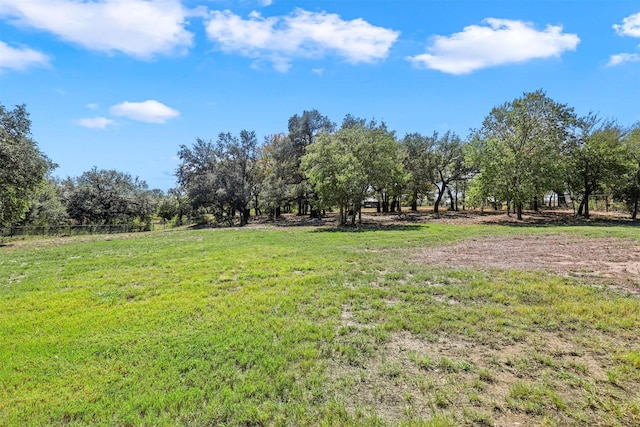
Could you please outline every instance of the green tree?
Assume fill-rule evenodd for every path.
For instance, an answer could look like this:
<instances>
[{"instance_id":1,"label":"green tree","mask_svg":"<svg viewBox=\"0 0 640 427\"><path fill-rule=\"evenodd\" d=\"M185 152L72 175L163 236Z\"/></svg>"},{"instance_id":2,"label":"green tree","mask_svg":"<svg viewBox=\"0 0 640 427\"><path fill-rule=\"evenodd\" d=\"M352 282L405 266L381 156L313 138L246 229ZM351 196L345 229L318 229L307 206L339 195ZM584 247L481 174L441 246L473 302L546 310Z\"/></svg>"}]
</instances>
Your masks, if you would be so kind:
<instances>
[{"instance_id":1,"label":"green tree","mask_svg":"<svg viewBox=\"0 0 640 427\"><path fill-rule=\"evenodd\" d=\"M300 166L301 158L305 154L306 148L315 142L317 137L324 133L332 133L335 129L335 124L326 116L324 116L314 109L310 111L305 111L300 115L296 114L291 117L288 122L288 143L285 147L287 152L281 153L287 156L284 165L288 167L286 174L286 183L292 190L298 205L298 213L303 214L310 213L312 217L318 215L318 210L313 208L315 197L313 190Z\"/></svg>"},{"instance_id":2,"label":"green tree","mask_svg":"<svg viewBox=\"0 0 640 427\"><path fill-rule=\"evenodd\" d=\"M431 152L428 156L428 164L429 180L438 190L434 205L434 213L438 213L440 203L446 191L450 191L450 186L457 181L466 180L474 169L465 161L465 145L458 135L451 132L447 132L441 136L435 133L432 139L433 143L429 148Z\"/></svg>"},{"instance_id":3,"label":"green tree","mask_svg":"<svg viewBox=\"0 0 640 427\"><path fill-rule=\"evenodd\" d=\"M246 225L250 216L250 209L249 204L252 200L255 192L255 182L257 151L257 139L254 132L242 130L238 138L229 133L220 133L216 144L198 138L192 148L182 145L178 154L181 161L177 173L179 184L185 188L194 208L205 208L210 210L219 222L226 222L232 226L237 212L240 217L240 226Z\"/></svg>"},{"instance_id":4,"label":"green tree","mask_svg":"<svg viewBox=\"0 0 640 427\"><path fill-rule=\"evenodd\" d=\"M619 179L616 186L616 196L625 202L631 214L632 219L637 219L640 208L640 123L637 123L628 131L623 140L625 147L627 163L626 172Z\"/></svg>"},{"instance_id":5,"label":"green tree","mask_svg":"<svg viewBox=\"0 0 640 427\"><path fill-rule=\"evenodd\" d=\"M354 140L353 147L355 156L360 160L365 171L370 190L377 194L379 199L378 212L385 212L401 210L400 197L405 188L409 175L405 170L403 158L404 152L400 143L395 139L395 132L389 130L384 122L379 124L374 120L367 121L366 119L358 118L348 114L343 121L341 130L358 129L360 137Z\"/></svg>"},{"instance_id":6,"label":"green tree","mask_svg":"<svg viewBox=\"0 0 640 427\"><path fill-rule=\"evenodd\" d=\"M154 193L148 189L147 183L126 173L113 170L100 170L95 167L75 179L69 178L63 184L65 188L63 198L65 202L69 216L81 224L125 224L138 221L150 224L153 214L156 210Z\"/></svg>"},{"instance_id":7,"label":"green tree","mask_svg":"<svg viewBox=\"0 0 640 427\"><path fill-rule=\"evenodd\" d=\"M580 203L577 214L589 219L589 199L591 195L601 190L613 188L620 177L625 174L627 163L627 151L623 142L624 131L619 125L612 121L603 121L595 115L590 114L580 120L580 134L571 144L569 151L568 183L574 198L579 199Z\"/></svg>"},{"instance_id":8,"label":"green tree","mask_svg":"<svg viewBox=\"0 0 640 427\"><path fill-rule=\"evenodd\" d=\"M563 173L562 156L563 147L570 139L577 119L573 109L550 99L541 89L494 108L485 119L482 127L473 138L469 152L471 163L481 171L475 178L476 191L484 197L492 197L496 202L507 201L508 206L513 203L518 219L522 219L523 204L539 198L556 185Z\"/></svg>"},{"instance_id":9,"label":"green tree","mask_svg":"<svg viewBox=\"0 0 640 427\"><path fill-rule=\"evenodd\" d=\"M418 200L426 195L431 187L430 172L430 158L433 142L432 138L424 136L418 133L406 134L402 141L402 145L404 152L404 167L409 174L407 178L406 187L409 193L412 211L417 211Z\"/></svg>"},{"instance_id":10,"label":"green tree","mask_svg":"<svg viewBox=\"0 0 640 427\"><path fill-rule=\"evenodd\" d=\"M352 213L352 224L357 216L361 217L362 202L367 194L373 192L384 195L398 196L405 184L407 175L402 164L400 144L395 140L393 132L388 131L384 123L379 125L374 121L367 123L347 115L347 125L343 125L340 130L332 134L321 134L315 144L309 146L302 162L303 169L317 192L324 207L338 206L340 213L340 223L346 223L348 212Z\"/></svg>"},{"instance_id":11,"label":"green tree","mask_svg":"<svg viewBox=\"0 0 640 427\"><path fill-rule=\"evenodd\" d=\"M275 134L265 138L265 144L260 148L258 158L258 183L259 192L257 205L265 208L270 219L279 218L283 209L290 211L291 203L298 198L297 185L297 180L294 176L300 176L299 165L299 159L292 155L292 142L286 134Z\"/></svg>"},{"instance_id":12,"label":"green tree","mask_svg":"<svg viewBox=\"0 0 640 427\"><path fill-rule=\"evenodd\" d=\"M36 143L31 136L31 122L25 105L18 105L12 110L8 110L0 103L0 226L8 225L18 222L23 219L35 195L44 183L48 172L57 167L38 148Z\"/></svg>"},{"instance_id":13,"label":"green tree","mask_svg":"<svg viewBox=\"0 0 640 427\"><path fill-rule=\"evenodd\" d=\"M319 197L320 203L325 207L338 206L340 215L340 224L346 224L349 211L352 211L352 221L354 223L358 204L363 200L369 186L365 170L365 166L356 154L355 146L363 139L363 131L359 127L349 129L342 129L332 134L321 134L315 144L308 146L306 155L302 157L302 168L313 185Z\"/></svg>"},{"instance_id":14,"label":"green tree","mask_svg":"<svg viewBox=\"0 0 640 427\"><path fill-rule=\"evenodd\" d=\"M63 188L61 184L58 180L50 178L45 180L34 194L29 208L22 223L26 225L45 226L56 226L68 224L69 218L66 208L62 202L62 194Z\"/></svg>"}]
</instances>

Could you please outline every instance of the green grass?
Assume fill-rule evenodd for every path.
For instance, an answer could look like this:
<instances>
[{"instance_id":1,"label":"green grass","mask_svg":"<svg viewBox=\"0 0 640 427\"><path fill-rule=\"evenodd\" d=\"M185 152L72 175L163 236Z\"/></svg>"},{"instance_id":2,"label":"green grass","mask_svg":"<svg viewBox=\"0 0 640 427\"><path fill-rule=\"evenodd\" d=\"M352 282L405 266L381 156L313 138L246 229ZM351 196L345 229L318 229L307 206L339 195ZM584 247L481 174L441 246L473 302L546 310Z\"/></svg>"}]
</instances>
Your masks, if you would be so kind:
<instances>
[{"instance_id":1,"label":"green grass","mask_svg":"<svg viewBox=\"0 0 640 427\"><path fill-rule=\"evenodd\" d=\"M510 415L537 424L638 425L640 414L640 299L572 279L544 273L439 268L414 262L408 254L422 246L435 246L470 237L540 233L570 233L599 237L622 237L640 240L640 229L633 227L536 227L428 225L384 230L331 232L310 228L163 231L125 238L72 238L0 247L0 425L462 425L491 425ZM455 306L441 301L443 295L458 302ZM557 349L554 339L569 347Z\"/></svg>"}]
</instances>

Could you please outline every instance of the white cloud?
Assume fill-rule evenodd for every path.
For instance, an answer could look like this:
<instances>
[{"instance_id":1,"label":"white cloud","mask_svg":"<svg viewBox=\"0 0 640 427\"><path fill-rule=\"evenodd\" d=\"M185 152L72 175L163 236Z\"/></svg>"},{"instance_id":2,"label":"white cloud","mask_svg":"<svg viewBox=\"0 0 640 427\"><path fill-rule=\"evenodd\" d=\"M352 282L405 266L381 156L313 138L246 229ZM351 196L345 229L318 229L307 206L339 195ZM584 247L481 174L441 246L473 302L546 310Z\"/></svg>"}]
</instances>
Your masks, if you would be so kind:
<instances>
[{"instance_id":1,"label":"white cloud","mask_svg":"<svg viewBox=\"0 0 640 427\"><path fill-rule=\"evenodd\" d=\"M610 59L607 65L610 66L614 66L622 64L628 62L640 62L640 54L634 53L623 53L619 54L610 55Z\"/></svg>"},{"instance_id":2,"label":"white cloud","mask_svg":"<svg viewBox=\"0 0 640 427\"><path fill-rule=\"evenodd\" d=\"M488 25L471 25L464 28L462 32L456 33L450 36L436 36L426 53L405 58L416 65L452 74L466 74L483 68L513 63L519 63L538 58L558 57L567 50L575 50L580 40L576 34L564 34L561 26L547 26L545 30L541 31L534 28L533 24L520 21L488 18L483 21Z\"/></svg>"},{"instance_id":3,"label":"white cloud","mask_svg":"<svg viewBox=\"0 0 640 427\"><path fill-rule=\"evenodd\" d=\"M13 47L1 41L0 42L0 70L5 69L23 70L32 66L45 66L49 64L49 57L41 52L25 47Z\"/></svg>"},{"instance_id":4,"label":"white cloud","mask_svg":"<svg viewBox=\"0 0 640 427\"><path fill-rule=\"evenodd\" d=\"M104 117L96 117L94 118L84 118L78 120L78 124L84 127L94 129L105 129L109 125L114 123L114 121Z\"/></svg>"},{"instance_id":5,"label":"white cloud","mask_svg":"<svg viewBox=\"0 0 640 427\"><path fill-rule=\"evenodd\" d=\"M229 53L237 53L261 61L270 61L276 70L284 72L289 69L294 58L316 58L331 53L342 57L351 63L370 63L387 58L391 47L399 37L399 32L372 25L360 18L349 21L344 20L338 15L325 12L309 12L301 9L297 9L289 15L282 17L264 17L257 12L253 12L245 19L228 11L212 11L206 21L206 31L209 39L217 43L222 51Z\"/></svg>"},{"instance_id":6,"label":"white cloud","mask_svg":"<svg viewBox=\"0 0 640 427\"><path fill-rule=\"evenodd\" d=\"M100 106L96 103L88 103L87 105L86 103L86 108L93 110L97 110L99 107Z\"/></svg>"},{"instance_id":7,"label":"white cloud","mask_svg":"<svg viewBox=\"0 0 640 427\"><path fill-rule=\"evenodd\" d=\"M272 4L272 0L260 0L260 3L264 6L270 6Z\"/></svg>"},{"instance_id":8,"label":"white cloud","mask_svg":"<svg viewBox=\"0 0 640 427\"><path fill-rule=\"evenodd\" d=\"M16 25L48 31L67 41L80 45L87 49L111 53L116 51L141 59L149 59L156 54L184 53L193 43L193 34L185 30L186 18L189 13L182 5L180 0L107 0L89 1L67 0L1 0L0 5L0 17L7 17Z\"/></svg>"},{"instance_id":9,"label":"white cloud","mask_svg":"<svg viewBox=\"0 0 640 427\"><path fill-rule=\"evenodd\" d=\"M178 111L163 104L155 100L148 100L141 102L130 102L126 101L122 103L112 106L109 111L113 116L121 116L129 118L133 120L150 123L164 123L168 120L179 116L181 114Z\"/></svg>"},{"instance_id":10,"label":"white cloud","mask_svg":"<svg viewBox=\"0 0 640 427\"><path fill-rule=\"evenodd\" d=\"M640 13L636 13L627 17L623 19L622 25L613 25L613 27L619 35L634 37L640 38Z\"/></svg>"},{"instance_id":11,"label":"white cloud","mask_svg":"<svg viewBox=\"0 0 640 427\"><path fill-rule=\"evenodd\" d=\"M321 76L324 74L324 69L322 68L312 68L312 70L311 70L313 73L318 75Z\"/></svg>"}]
</instances>

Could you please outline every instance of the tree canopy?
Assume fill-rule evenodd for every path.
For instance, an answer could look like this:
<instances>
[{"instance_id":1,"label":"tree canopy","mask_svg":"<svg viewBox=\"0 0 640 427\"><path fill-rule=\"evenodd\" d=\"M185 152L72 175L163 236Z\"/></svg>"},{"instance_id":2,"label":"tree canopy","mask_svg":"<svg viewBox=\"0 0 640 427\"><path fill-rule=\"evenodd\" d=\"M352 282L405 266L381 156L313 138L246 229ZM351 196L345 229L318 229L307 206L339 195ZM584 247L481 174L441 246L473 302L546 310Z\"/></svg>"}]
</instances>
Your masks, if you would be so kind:
<instances>
[{"instance_id":1,"label":"tree canopy","mask_svg":"<svg viewBox=\"0 0 640 427\"><path fill-rule=\"evenodd\" d=\"M57 166L39 150L37 144L31 137L31 122L25 105L18 105L12 110L8 110L0 103L0 226L13 224L21 220L29 208L34 196L45 181L46 175Z\"/></svg>"}]
</instances>

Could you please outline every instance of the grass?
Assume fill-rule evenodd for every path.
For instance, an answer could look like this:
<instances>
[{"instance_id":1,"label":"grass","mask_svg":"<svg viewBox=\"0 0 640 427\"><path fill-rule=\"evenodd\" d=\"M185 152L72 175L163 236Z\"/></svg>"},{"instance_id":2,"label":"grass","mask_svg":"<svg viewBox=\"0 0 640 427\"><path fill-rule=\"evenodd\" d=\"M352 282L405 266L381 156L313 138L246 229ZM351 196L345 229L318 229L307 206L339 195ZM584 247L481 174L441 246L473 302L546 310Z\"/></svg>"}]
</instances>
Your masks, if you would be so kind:
<instances>
[{"instance_id":1,"label":"grass","mask_svg":"<svg viewBox=\"0 0 640 427\"><path fill-rule=\"evenodd\" d=\"M311 228L161 231L124 238L75 237L0 247L0 425L454 425L491 425L514 419L523 424L640 425L640 299L552 274L499 270L449 269L416 263L407 255L419 247L440 245L470 237L540 233L569 233L600 237L625 237L640 240L640 229L633 227L515 227L430 224L359 232L327 232Z\"/></svg>"}]
</instances>

